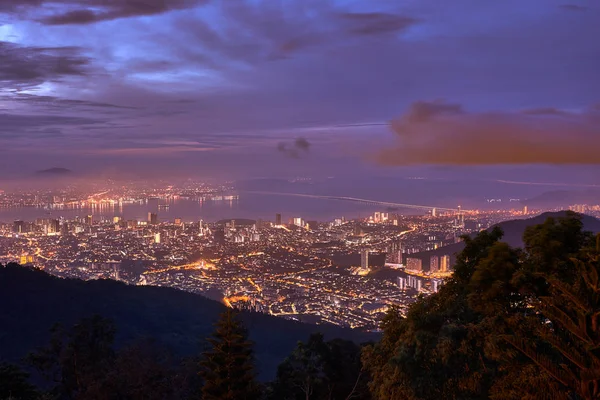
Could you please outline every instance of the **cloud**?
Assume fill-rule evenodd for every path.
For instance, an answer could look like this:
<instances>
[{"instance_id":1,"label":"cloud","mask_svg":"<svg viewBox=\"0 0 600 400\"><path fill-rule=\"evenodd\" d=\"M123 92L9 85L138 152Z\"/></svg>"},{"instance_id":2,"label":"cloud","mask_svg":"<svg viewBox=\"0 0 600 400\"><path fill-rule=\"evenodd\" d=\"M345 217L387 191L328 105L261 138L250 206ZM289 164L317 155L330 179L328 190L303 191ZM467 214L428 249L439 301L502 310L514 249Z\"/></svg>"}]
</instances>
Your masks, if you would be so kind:
<instances>
[{"instance_id":1,"label":"cloud","mask_svg":"<svg viewBox=\"0 0 600 400\"><path fill-rule=\"evenodd\" d=\"M339 15L342 21L342 25L346 28L348 32L361 35L376 35L390 33L397 33L405 30L418 22L415 18L389 13L378 12L360 13L352 13L346 12Z\"/></svg>"},{"instance_id":2,"label":"cloud","mask_svg":"<svg viewBox=\"0 0 600 400\"><path fill-rule=\"evenodd\" d=\"M19 86L34 86L51 79L57 79L69 76L81 76L85 74L90 60L79 54L79 49L72 47L26 47L7 42L0 41L0 82L4 82L5 88L13 89L12 84Z\"/></svg>"},{"instance_id":3,"label":"cloud","mask_svg":"<svg viewBox=\"0 0 600 400\"><path fill-rule=\"evenodd\" d=\"M58 0L0 0L0 10L12 12L26 10L34 10L36 15L40 13L44 16L38 19L41 23L51 25L71 25L76 24L81 25L122 18L163 14L169 11L188 8L205 3L205 0Z\"/></svg>"},{"instance_id":4,"label":"cloud","mask_svg":"<svg viewBox=\"0 0 600 400\"><path fill-rule=\"evenodd\" d=\"M584 11L588 9L589 8L584 6L573 4L563 4L559 6L559 7L565 10L572 11Z\"/></svg>"},{"instance_id":5,"label":"cloud","mask_svg":"<svg viewBox=\"0 0 600 400\"><path fill-rule=\"evenodd\" d=\"M297 138L292 144L282 142L278 143L277 148L278 151L291 158L300 158L305 155L310 151L311 143L304 138Z\"/></svg>"},{"instance_id":6,"label":"cloud","mask_svg":"<svg viewBox=\"0 0 600 400\"><path fill-rule=\"evenodd\" d=\"M392 129L397 135L398 144L390 149L381 150L375 157L383 165L412 165L419 164L452 165L542 164L600 164L600 154L597 149L600 148L600 113L592 108L578 114L562 112L553 108L539 109L532 112L508 113L504 112L472 113L466 112L460 104L437 102L414 102L405 115L391 122Z\"/></svg>"}]
</instances>

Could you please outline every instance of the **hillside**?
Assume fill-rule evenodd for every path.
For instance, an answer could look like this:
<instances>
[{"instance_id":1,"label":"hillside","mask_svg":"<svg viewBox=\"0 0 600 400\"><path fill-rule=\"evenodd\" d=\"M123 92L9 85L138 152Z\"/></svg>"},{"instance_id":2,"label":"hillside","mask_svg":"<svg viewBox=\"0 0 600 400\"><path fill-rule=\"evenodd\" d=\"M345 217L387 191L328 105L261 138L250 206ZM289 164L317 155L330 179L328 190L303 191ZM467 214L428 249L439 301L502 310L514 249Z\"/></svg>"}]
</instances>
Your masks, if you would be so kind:
<instances>
[{"instance_id":1,"label":"hillside","mask_svg":"<svg viewBox=\"0 0 600 400\"><path fill-rule=\"evenodd\" d=\"M114 281L85 281L57 278L40 271L31 270L17 266L8 266L0 269L0 359L17 361L38 346L46 344L49 339L49 330L56 322L70 326L83 317L97 314L114 319L118 330L116 340L118 345L126 344L140 338L153 337L179 355L190 356L199 354L206 338L214 330L212 325L224 308L222 304L197 295L169 288L142 286L130 286ZM254 341L258 368L262 379L273 379L277 367L293 349L298 341L307 339L311 333L322 331L328 339L339 337L360 342L377 339L376 335L325 325L309 325L257 313L243 313L242 318L250 332L250 338Z\"/></svg>"},{"instance_id":2,"label":"hillside","mask_svg":"<svg viewBox=\"0 0 600 400\"><path fill-rule=\"evenodd\" d=\"M503 230L504 234L502 241L507 243L513 247L523 247L523 233L527 227L544 223L548 217L557 218L566 217L566 211L559 212L547 212L532 218L506 221L493 226L498 226ZM460 242L451 245L442 247L435 250L411 254L410 257L418 257L428 261L430 256L435 255L440 256L447 255L451 255L451 262L454 263L454 255L464 249L464 243ZM587 215L583 215L582 219L584 226L584 230L596 233L600 233L600 220ZM470 236L475 237L476 233ZM488 229L489 232L493 227Z\"/></svg>"}]
</instances>

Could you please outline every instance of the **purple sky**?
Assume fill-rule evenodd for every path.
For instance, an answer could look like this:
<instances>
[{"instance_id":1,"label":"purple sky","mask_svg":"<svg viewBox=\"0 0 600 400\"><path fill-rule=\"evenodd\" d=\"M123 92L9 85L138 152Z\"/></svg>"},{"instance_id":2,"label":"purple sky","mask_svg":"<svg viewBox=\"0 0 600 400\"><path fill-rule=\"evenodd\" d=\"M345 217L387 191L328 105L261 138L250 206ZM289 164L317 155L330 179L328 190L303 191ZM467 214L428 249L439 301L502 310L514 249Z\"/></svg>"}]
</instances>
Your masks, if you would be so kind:
<instances>
[{"instance_id":1,"label":"purple sky","mask_svg":"<svg viewBox=\"0 0 600 400\"><path fill-rule=\"evenodd\" d=\"M179 172L204 175L265 176L292 174L384 173L419 170L421 165L441 164L473 171L537 171L551 181L556 174L578 172L600 181L600 169L594 166L574 167L568 164L600 164L600 4L596 1L514 0L492 1L470 0L337 0L0 0L0 178L16 173L57 166L84 171ZM560 165L531 167L527 164ZM489 168L489 164L510 166Z\"/></svg>"}]
</instances>

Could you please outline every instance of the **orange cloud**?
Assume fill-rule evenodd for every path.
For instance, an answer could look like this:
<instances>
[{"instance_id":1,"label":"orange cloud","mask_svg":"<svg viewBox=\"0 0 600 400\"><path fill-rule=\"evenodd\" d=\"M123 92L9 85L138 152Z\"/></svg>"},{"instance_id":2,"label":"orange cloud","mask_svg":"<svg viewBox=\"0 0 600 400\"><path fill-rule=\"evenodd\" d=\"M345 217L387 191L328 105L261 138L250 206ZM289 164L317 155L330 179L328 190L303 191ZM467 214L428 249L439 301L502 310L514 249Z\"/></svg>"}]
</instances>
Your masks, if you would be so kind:
<instances>
[{"instance_id":1,"label":"orange cloud","mask_svg":"<svg viewBox=\"0 0 600 400\"><path fill-rule=\"evenodd\" d=\"M581 113L570 113L549 108L531 110L515 113L468 113L458 104L435 101L414 103L406 114L391 122L391 128L397 134L398 144L392 148L384 149L375 155L376 160L385 165L413 165L417 164L458 165L525 164L600 164L600 112L594 108Z\"/></svg>"}]
</instances>

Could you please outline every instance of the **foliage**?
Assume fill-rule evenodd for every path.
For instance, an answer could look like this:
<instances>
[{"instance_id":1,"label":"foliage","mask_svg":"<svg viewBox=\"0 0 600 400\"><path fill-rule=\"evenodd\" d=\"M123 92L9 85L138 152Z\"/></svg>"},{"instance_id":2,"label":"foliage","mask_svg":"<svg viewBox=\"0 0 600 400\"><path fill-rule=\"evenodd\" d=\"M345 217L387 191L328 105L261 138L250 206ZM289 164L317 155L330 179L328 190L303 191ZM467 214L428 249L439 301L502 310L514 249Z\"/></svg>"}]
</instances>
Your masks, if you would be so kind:
<instances>
[{"instance_id":1,"label":"foliage","mask_svg":"<svg viewBox=\"0 0 600 400\"><path fill-rule=\"evenodd\" d=\"M279 367L276 380L273 384L273 392L270 398L283 400L326 399L369 399L370 397L367 386L367 374L363 371L360 356L361 347L352 342L336 339L325 343L323 334L312 334L307 343L299 342L296 348L284 362Z\"/></svg>"},{"instance_id":2,"label":"foliage","mask_svg":"<svg viewBox=\"0 0 600 400\"><path fill-rule=\"evenodd\" d=\"M114 362L115 354L112 347L114 338L115 330L112 322L99 316L84 319L67 331L58 325L53 329L50 344L29 355L28 359L31 365L56 384L54 391L58 396L70 399L84 399L88 400L101 399L102 385L103 380Z\"/></svg>"},{"instance_id":3,"label":"foliage","mask_svg":"<svg viewBox=\"0 0 600 400\"><path fill-rule=\"evenodd\" d=\"M437 294L421 299L411 306L406 316L402 317L397 309L392 309L383 323L384 336L381 342L363 352L365 365L373 377L370 386L376 399L556 399L600 399L600 235L594 248L594 238L582 229L581 218L571 212L565 218L557 219L550 218L542 224L528 228L524 234L524 249L515 249L500 241L503 233L497 229L481 233L473 239L466 237L466 247L459 255L454 275Z\"/></svg>"},{"instance_id":4,"label":"foliage","mask_svg":"<svg viewBox=\"0 0 600 400\"><path fill-rule=\"evenodd\" d=\"M29 375L18 367L10 364L0 363L0 399L31 400L36 400L39 398L39 394L34 386L28 382Z\"/></svg>"},{"instance_id":5,"label":"foliage","mask_svg":"<svg viewBox=\"0 0 600 400\"><path fill-rule=\"evenodd\" d=\"M252 344L248 339L248 334L242 323L238 320L237 315L233 310L228 308L221 316L216 325L215 331L208 341L212 347L203 354L200 374L205 382L202 388L202 399L207 400L251 400L259 398L258 387L255 381Z\"/></svg>"}]
</instances>

